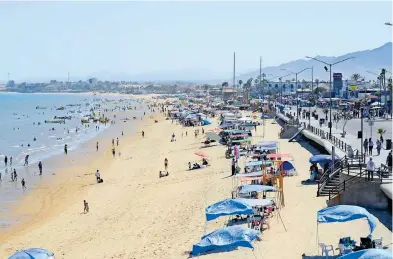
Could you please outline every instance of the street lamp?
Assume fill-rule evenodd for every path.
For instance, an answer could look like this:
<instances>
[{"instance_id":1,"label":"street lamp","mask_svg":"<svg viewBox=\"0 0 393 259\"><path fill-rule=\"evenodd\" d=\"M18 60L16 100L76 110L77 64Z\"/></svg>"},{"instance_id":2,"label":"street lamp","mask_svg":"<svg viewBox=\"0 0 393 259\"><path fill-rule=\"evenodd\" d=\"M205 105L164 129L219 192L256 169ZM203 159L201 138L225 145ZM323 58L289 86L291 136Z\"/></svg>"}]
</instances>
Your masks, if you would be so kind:
<instances>
[{"instance_id":1,"label":"street lamp","mask_svg":"<svg viewBox=\"0 0 393 259\"><path fill-rule=\"evenodd\" d=\"M336 62L331 64L328 63L313 57L306 56L306 58L311 59L312 59L319 62L329 66L330 77L330 81L329 88L330 93L329 102L330 100L329 111L330 115L329 116L329 124L328 122L329 130L329 139L331 139L332 135L332 66L337 65L335 64L341 63L348 60L356 58L354 57L350 57ZM327 72L328 70L328 69L325 65L324 67Z\"/></svg>"},{"instance_id":2,"label":"street lamp","mask_svg":"<svg viewBox=\"0 0 393 259\"><path fill-rule=\"evenodd\" d=\"M297 121L299 121L299 113L298 109L299 110L298 106L299 106L298 98L298 94L297 83L298 82L297 78L298 74L299 74L305 71L306 70L311 69L312 71L312 78L313 76L313 67L308 67L310 68L306 68L302 70L301 71L296 73L286 69L281 69L288 71L293 73L291 74L295 74L296 80L295 78L296 83L295 81L296 86L295 84L296 90L296 107L297 107L296 111Z\"/></svg>"}]
</instances>

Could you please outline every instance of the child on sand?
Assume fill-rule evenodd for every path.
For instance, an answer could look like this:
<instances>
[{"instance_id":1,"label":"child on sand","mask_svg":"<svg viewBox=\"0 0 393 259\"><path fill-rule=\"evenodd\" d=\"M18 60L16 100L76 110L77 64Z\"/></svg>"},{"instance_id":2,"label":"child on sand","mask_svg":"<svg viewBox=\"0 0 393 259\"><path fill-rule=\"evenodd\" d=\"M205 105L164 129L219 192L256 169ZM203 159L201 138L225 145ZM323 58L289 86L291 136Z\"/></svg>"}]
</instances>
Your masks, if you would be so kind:
<instances>
[{"instance_id":1,"label":"child on sand","mask_svg":"<svg viewBox=\"0 0 393 259\"><path fill-rule=\"evenodd\" d=\"M84 212L85 214L89 212L89 206L87 201L85 199L84 202Z\"/></svg>"},{"instance_id":2,"label":"child on sand","mask_svg":"<svg viewBox=\"0 0 393 259\"><path fill-rule=\"evenodd\" d=\"M26 189L24 177L21 182L23 190L24 189Z\"/></svg>"}]
</instances>

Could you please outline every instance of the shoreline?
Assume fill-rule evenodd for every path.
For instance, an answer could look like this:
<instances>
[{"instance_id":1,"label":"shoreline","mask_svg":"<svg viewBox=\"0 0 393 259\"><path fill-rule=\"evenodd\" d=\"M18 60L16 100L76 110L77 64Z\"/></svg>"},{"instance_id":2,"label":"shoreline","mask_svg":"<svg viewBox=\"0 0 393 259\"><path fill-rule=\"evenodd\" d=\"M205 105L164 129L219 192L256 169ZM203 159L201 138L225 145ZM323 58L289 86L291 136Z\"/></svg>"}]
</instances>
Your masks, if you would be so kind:
<instances>
[{"instance_id":1,"label":"shoreline","mask_svg":"<svg viewBox=\"0 0 393 259\"><path fill-rule=\"evenodd\" d=\"M95 148L96 142L100 142L100 148L98 154L99 158L104 157L110 152L111 146L110 142L114 134L118 134L121 149L122 143L126 144L131 136L135 136L142 124L146 123L148 116L155 115L148 110L145 102L142 109L136 112L146 112L143 120L130 120L125 123L120 119L128 114L128 116L135 111L120 111L108 112L109 116L117 115L117 122L97 134L93 137L79 143L74 147L69 148L69 154L66 156L62 153L51 155L41 160L44 165L43 176L38 176L38 162L30 163L28 167L22 167L18 170L19 174L26 175L35 178L34 182L26 182L27 190L22 192L19 182L15 182L12 191L18 196L12 199L12 203L6 206L8 210L0 211L0 216L6 219L2 222L4 227L0 227L0 244L4 235L8 236L8 232L13 232L13 228L18 228L23 225L32 220L33 215L37 213L37 209L31 204L39 204L46 198L42 190L46 190L50 194L50 188L54 185L64 184L68 176L75 174L72 172L82 170L89 164L93 163L97 158L97 154ZM120 132L123 131L124 126L125 137L121 136ZM84 177L81 173L78 174L74 177ZM91 174L94 176L95 169ZM4 178L3 181L9 181Z\"/></svg>"}]
</instances>

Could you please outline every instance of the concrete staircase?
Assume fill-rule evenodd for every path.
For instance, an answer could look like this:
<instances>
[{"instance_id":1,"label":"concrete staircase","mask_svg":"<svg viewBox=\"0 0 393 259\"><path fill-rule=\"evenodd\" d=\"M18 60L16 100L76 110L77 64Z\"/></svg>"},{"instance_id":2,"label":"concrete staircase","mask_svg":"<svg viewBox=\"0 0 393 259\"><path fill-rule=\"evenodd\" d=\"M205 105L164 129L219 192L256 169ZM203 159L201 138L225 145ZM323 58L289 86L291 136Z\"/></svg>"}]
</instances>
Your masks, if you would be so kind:
<instances>
[{"instance_id":1,"label":"concrete staircase","mask_svg":"<svg viewBox=\"0 0 393 259\"><path fill-rule=\"evenodd\" d=\"M327 181L319 191L318 196L329 196L329 191L330 191L335 188L336 188L336 186L340 184L340 175L341 169L337 169L336 172L338 173L333 174L330 179L327 180Z\"/></svg>"}]
</instances>

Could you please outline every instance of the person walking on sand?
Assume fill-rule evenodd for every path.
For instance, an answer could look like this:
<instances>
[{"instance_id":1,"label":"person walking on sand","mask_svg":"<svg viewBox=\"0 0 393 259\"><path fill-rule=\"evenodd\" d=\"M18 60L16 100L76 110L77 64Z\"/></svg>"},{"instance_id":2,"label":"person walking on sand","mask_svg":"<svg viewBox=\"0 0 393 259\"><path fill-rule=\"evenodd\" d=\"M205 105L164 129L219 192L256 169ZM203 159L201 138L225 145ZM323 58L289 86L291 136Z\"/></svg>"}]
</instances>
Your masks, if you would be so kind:
<instances>
[{"instance_id":1,"label":"person walking on sand","mask_svg":"<svg viewBox=\"0 0 393 259\"><path fill-rule=\"evenodd\" d=\"M85 199L84 202L84 212L85 214L89 212L89 206L87 201Z\"/></svg>"},{"instance_id":2,"label":"person walking on sand","mask_svg":"<svg viewBox=\"0 0 393 259\"><path fill-rule=\"evenodd\" d=\"M42 175L42 163L40 160L38 164L39 172L40 172L39 175Z\"/></svg>"},{"instance_id":3,"label":"person walking on sand","mask_svg":"<svg viewBox=\"0 0 393 259\"><path fill-rule=\"evenodd\" d=\"M367 164L367 179L368 181L372 181L373 180L373 176L375 168L375 164L373 160L372 161L372 157L370 157L370 159Z\"/></svg>"},{"instance_id":4,"label":"person walking on sand","mask_svg":"<svg viewBox=\"0 0 393 259\"><path fill-rule=\"evenodd\" d=\"M10 166L12 166L12 157L10 157Z\"/></svg>"},{"instance_id":5,"label":"person walking on sand","mask_svg":"<svg viewBox=\"0 0 393 259\"><path fill-rule=\"evenodd\" d=\"M123 130L121 133L123 137L124 135Z\"/></svg>"},{"instance_id":6,"label":"person walking on sand","mask_svg":"<svg viewBox=\"0 0 393 259\"><path fill-rule=\"evenodd\" d=\"M99 147L99 142L96 142L96 151L98 151Z\"/></svg>"},{"instance_id":7,"label":"person walking on sand","mask_svg":"<svg viewBox=\"0 0 393 259\"><path fill-rule=\"evenodd\" d=\"M119 139L117 137L116 143L118 147L119 144Z\"/></svg>"},{"instance_id":8,"label":"person walking on sand","mask_svg":"<svg viewBox=\"0 0 393 259\"><path fill-rule=\"evenodd\" d=\"M390 151L386 159L386 165L388 166L390 173L392 170L392 151Z\"/></svg>"},{"instance_id":9,"label":"person walking on sand","mask_svg":"<svg viewBox=\"0 0 393 259\"><path fill-rule=\"evenodd\" d=\"M68 152L68 147L66 143L64 146L64 152L67 156Z\"/></svg>"},{"instance_id":10,"label":"person walking on sand","mask_svg":"<svg viewBox=\"0 0 393 259\"><path fill-rule=\"evenodd\" d=\"M112 146L114 146L114 139L112 139Z\"/></svg>"},{"instance_id":11,"label":"person walking on sand","mask_svg":"<svg viewBox=\"0 0 393 259\"><path fill-rule=\"evenodd\" d=\"M142 131L142 136L144 139L145 134L143 130Z\"/></svg>"},{"instance_id":12,"label":"person walking on sand","mask_svg":"<svg viewBox=\"0 0 393 259\"><path fill-rule=\"evenodd\" d=\"M7 167L8 161L8 157L6 156L5 155L4 160L5 167Z\"/></svg>"},{"instance_id":13,"label":"person walking on sand","mask_svg":"<svg viewBox=\"0 0 393 259\"><path fill-rule=\"evenodd\" d=\"M382 145L381 141L378 139L377 138L376 145L377 155L379 156L381 151Z\"/></svg>"},{"instance_id":14,"label":"person walking on sand","mask_svg":"<svg viewBox=\"0 0 393 259\"><path fill-rule=\"evenodd\" d=\"M100 179L100 174L98 168L95 174L97 183L99 183Z\"/></svg>"},{"instance_id":15,"label":"person walking on sand","mask_svg":"<svg viewBox=\"0 0 393 259\"><path fill-rule=\"evenodd\" d=\"M232 158L231 174L232 176L235 175L236 171L236 163L235 158Z\"/></svg>"},{"instance_id":16,"label":"person walking on sand","mask_svg":"<svg viewBox=\"0 0 393 259\"><path fill-rule=\"evenodd\" d=\"M368 153L368 142L367 138L366 138L363 143L363 146L365 154L366 156Z\"/></svg>"},{"instance_id":17,"label":"person walking on sand","mask_svg":"<svg viewBox=\"0 0 393 259\"><path fill-rule=\"evenodd\" d=\"M112 148L112 153L114 159L115 157L115 148Z\"/></svg>"},{"instance_id":18,"label":"person walking on sand","mask_svg":"<svg viewBox=\"0 0 393 259\"><path fill-rule=\"evenodd\" d=\"M13 181L17 181L17 173L15 168L14 167L13 177Z\"/></svg>"},{"instance_id":19,"label":"person walking on sand","mask_svg":"<svg viewBox=\"0 0 393 259\"><path fill-rule=\"evenodd\" d=\"M165 158L164 163L165 170L167 170L168 166L168 160L169 159Z\"/></svg>"},{"instance_id":20,"label":"person walking on sand","mask_svg":"<svg viewBox=\"0 0 393 259\"><path fill-rule=\"evenodd\" d=\"M24 166L28 166L28 163L29 155L26 155L25 157L25 161Z\"/></svg>"},{"instance_id":21,"label":"person walking on sand","mask_svg":"<svg viewBox=\"0 0 393 259\"><path fill-rule=\"evenodd\" d=\"M370 137L368 141L369 155L372 156L373 146L374 144L371 138Z\"/></svg>"},{"instance_id":22,"label":"person walking on sand","mask_svg":"<svg viewBox=\"0 0 393 259\"><path fill-rule=\"evenodd\" d=\"M23 177L21 183L22 185L22 189L26 189L26 187L24 178Z\"/></svg>"}]
</instances>

